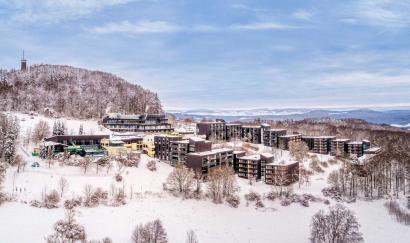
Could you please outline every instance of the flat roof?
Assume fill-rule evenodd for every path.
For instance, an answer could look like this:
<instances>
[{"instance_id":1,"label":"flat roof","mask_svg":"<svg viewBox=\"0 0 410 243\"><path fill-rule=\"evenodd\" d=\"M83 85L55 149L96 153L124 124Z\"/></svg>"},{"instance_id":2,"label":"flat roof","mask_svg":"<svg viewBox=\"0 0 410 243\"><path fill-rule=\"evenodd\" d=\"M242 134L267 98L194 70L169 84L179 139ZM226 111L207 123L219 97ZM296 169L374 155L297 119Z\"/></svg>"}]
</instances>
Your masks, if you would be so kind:
<instances>
[{"instance_id":1,"label":"flat roof","mask_svg":"<svg viewBox=\"0 0 410 243\"><path fill-rule=\"evenodd\" d=\"M289 134L285 135L278 136L284 138L294 137L301 136L301 134Z\"/></svg>"},{"instance_id":2,"label":"flat roof","mask_svg":"<svg viewBox=\"0 0 410 243\"><path fill-rule=\"evenodd\" d=\"M249 160L260 160L261 156L260 158L260 154L253 154L251 155L246 155L238 158L238 159Z\"/></svg>"},{"instance_id":3,"label":"flat roof","mask_svg":"<svg viewBox=\"0 0 410 243\"><path fill-rule=\"evenodd\" d=\"M261 153L261 155L268 158L273 157L275 156L271 153L265 152L263 153Z\"/></svg>"},{"instance_id":4,"label":"flat roof","mask_svg":"<svg viewBox=\"0 0 410 243\"><path fill-rule=\"evenodd\" d=\"M202 156L215 154L218 153L229 152L233 152L233 149L225 148L221 148L219 149L212 149L214 150L200 152L190 153L189 154Z\"/></svg>"},{"instance_id":5,"label":"flat roof","mask_svg":"<svg viewBox=\"0 0 410 243\"><path fill-rule=\"evenodd\" d=\"M361 141L351 141L353 142L348 142L348 144L353 144L360 145L364 143Z\"/></svg>"},{"instance_id":6,"label":"flat roof","mask_svg":"<svg viewBox=\"0 0 410 243\"><path fill-rule=\"evenodd\" d=\"M265 164L268 165L285 165L283 166L294 164L299 162L293 160L289 160L285 161L286 160L282 160L280 161L274 161L270 163Z\"/></svg>"},{"instance_id":7,"label":"flat roof","mask_svg":"<svg viewBox=\"0 0 410 243\"><path fill-rule=\"evenodd\" d=\"M334 136L325 136L327 135L321 136L310 136L302 135L302 138L306 138L319 139L331 139L336 137Z\"/></svg>"},{"instance_id":8,"label":"flat roof","mask_svg":"<svg viewBox=\"0 0 410 243\"><path fill-rule=\"evenodd\" d=\"M332 141L341 142L346 142L350 141L350 139L346 139L342 138L343 139L335 139Z\"/></svg>"}]
</instances>

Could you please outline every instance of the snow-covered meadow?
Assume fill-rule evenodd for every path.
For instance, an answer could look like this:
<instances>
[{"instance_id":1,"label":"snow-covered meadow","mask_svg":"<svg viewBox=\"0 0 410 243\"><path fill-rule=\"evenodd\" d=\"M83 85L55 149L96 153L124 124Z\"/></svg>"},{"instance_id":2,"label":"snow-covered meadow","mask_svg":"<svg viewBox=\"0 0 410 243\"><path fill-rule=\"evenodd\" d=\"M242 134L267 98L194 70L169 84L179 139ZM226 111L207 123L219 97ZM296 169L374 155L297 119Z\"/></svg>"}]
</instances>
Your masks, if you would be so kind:
<instances>
[{"instance_id":1,"label":"snow-covered meadow","mask_svg":"<svg viewBox=\"0 0 410 243\"><path fill-rule=\"evenodd\" d=\"M99 240L106 236L110 237L114 242L131 242L131 234L136 225L159 218L161 219L168 234L169 242L174 243L185 242L186 231L193 229L201 243L220 243L233 242L237 243L296 242L308 242L311 218L317 211L329 207L322 202L312 202L308 208L296 203L286 207L281 206L279 200L271 201L264 199L265 208L255 208L253 203L247 204L244 195L251 190L264 194L269 192L272 188L262 182L254 182L251 186L248 180L237 178L241 203L238 208L233 208L226 204L214 204L209 200L183 199L175 197L163 191L163 184L173 168L165 163L157 163L157 171L150 171L146 165L150 158L143 154L138 168L126 167L122 170L123 182L116 182L115 177L118 168L111 168L108 172L104 169L97 174L95 167L91 167L85 175L80 167L64 166L55 163L49 168L46 162L26 156L25 160L38 160L41 166L33 169L29 163L23 172L17 173L15 168L8 168L4 185L4 192L15 195L16 201L4 203L0 208L0 231L1 241L10 243L31 242L45 242L45 237L53 232L53 223L64 217L64 208L60 202L60 208L54 209L37 208L30 206L30 201L41 198L43 192L58 188L58 181L63 176L68 182L68 188L62 199L83 195L85 185L91 185L95 188L100 187L108 191L113 185L123 187L127 196L127 204L119 207L99 206L91 208L82 207L78 208L77 221L84 225L89 240ZM359 201L345 205L356 213L365 242L407 242L410 237L409 227L394 221L383 206L384 200L366 201ZM329 165L323 173L312 175L310 185L303 184L300 189L297 183L293 186L295 193L310 193L318 197L323 197L320 189L325 188L327 175L333 170L337 169L339 165ZM95 133L102 132L96 121L66 120L69 129L76 130L83 123L85 131L93 129ZM34 126L42 117L27 118L21 121L22 132L29 126ZM331 156L320 156L320 160L327 160ZM287 152L283 152L283 158L289 158ZM28 115L18 114L20 119ZM330 200L332 206L337 202ZM202 190L207 190L205 184Z\"/></svg>"}]
</instances>

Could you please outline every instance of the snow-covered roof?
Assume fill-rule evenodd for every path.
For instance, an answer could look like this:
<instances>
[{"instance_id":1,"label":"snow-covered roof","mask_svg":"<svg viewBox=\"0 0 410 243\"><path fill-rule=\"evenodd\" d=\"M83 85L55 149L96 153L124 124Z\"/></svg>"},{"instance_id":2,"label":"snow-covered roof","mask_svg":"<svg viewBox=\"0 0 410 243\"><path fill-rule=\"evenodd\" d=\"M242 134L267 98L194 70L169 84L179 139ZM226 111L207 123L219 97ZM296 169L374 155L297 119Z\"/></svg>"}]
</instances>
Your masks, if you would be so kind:
<instances>
[{"instance_id":1,"label":"snow-covered roof","mask_svg":"<svg viewBox=\"0 0 410 243\"><path fill-rule=\"evenodd\" d=\"M226 126L241 126L241 124L237 123L227 123Z\"/></svg>"},{"instance_id":2,"label":"snow-covered roof","mask_svg":"<svg viewBox=\"0 0 410 243\"><path fill-rule=\"evenodd\" d=\"M289 138L294 137L301 136L301 134L289 134L280 136L279 137L285 138Z\"/></svg>"},{"instance_id":3,"label":"snow-covered roof","mask_svg":"<svg viewBox=\"0 0 410 243\"><path fill-rule=\"evenodd\" d=\"M334 141L339 142L346 142L350 141L350 139L342 138L340 139L334 139Z\"/></svg>"},{"instance_id":4,"label":"snow-covered roof","mask_svg":"<svg viewBox=\"0 0 410 243\"><path fill-rule=\"evenodd\" d=\"M218 148L220 149L215 149L208 151L199 152L191 153L193 155L198 155L203 156L210 155L218 153L229 152L233 152L233 150L229 148Z\"/></svg>"},{"instance_id":5,"label":"snow-covered roof","mask_svg":"<svg viewBox=\"0 0 410 243\"><path fill-rule=\"evenodd\" d=\"M278 161L274 161L270 163L266 164L269 165L283 165L285 166L297 163L297 161L293 160L282 160Z\"/></svg>"},{"instance_id":6,"label":"snow-covered roof","mask_svg":"<svg viewBox=\"0 0 410 243\"><path fill-rule=\"evenodd\" d=\"M50 141L46 141L42 144L47 147L50 146L56 146L60 145L67 146L67 145L61 143Z\"/></svg>"},{"instance_id":7,"label":"snow-covered roof","mask_svg":"<svg viewBox=\"0 0 410 243\"><path fill-rule=\"evenodd\" d=\"M271 128L271 129L268 130L270 131L286 131L286 129L275 128Z\"/></svg>"},{"instance_id":8,"label":"snow-covered roof","mask_svg":"<svg viewBox=\"0 0 410 243\"><path fill-rule=\"evenodd\" d=\"M247 160L260 160L260 154L253 154L251 155L246 155L238 158L238 159Z\"/></svg>"},{"instance_id":9,"label":"snow-covered roof","mask_svg":"<svg viewBox=\"0 0 410 243\"><path fill-rule=\"evenodd\" d=\"M360 145L364 143L361 141L350 141L352 142L348 142L348 144L356 145Z\"/></svg>"},{"instance_id":10,"label":"snow-covered roof","mask_svg":"<svg viewBox=\"0 0 410 243\"><path fill-rule=\"evenodd\" d=\"M206 140L200 137L192 136L194 137L190 137L189 139L197 142L204 141Z\"/></svg>"},{"instance_id":11,"label":"snow-covered roof","mask_svg":"<svg viewBox=\"0 0 410 243\"><path fill-rule=\"evenodd\" d=\"M261 128L261 126L259 125L244 125L241 127L246 128Z\"/></svg>"},{"instance_id":12,"label":"snow-covered roof","mask_svg":"<svg viewBox=\"0 0 410 243\"><path fill-rule=\"evenodd\" d=\"M275 157L274 156L272 153L264 152L265 153L261 153L261 155L267 158Z\"/></svg>"}]
</instances>

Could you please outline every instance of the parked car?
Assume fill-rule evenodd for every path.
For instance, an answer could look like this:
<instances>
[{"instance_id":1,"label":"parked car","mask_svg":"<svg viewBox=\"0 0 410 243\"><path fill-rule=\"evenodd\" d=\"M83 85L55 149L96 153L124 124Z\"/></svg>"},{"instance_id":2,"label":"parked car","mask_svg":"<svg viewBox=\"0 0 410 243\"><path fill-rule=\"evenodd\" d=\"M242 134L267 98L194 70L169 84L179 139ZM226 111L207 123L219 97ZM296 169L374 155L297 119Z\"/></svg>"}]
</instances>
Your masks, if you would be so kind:
<instances>
[{"instance_id":1,"label":"parked car","mask_svg":"<svg viewBox=\"0 0 410 243\"><path fill-rule=\"evenodd\" d=\"M31 167L40 167L40 164L37 162L33 162L31 165Z\"/></svg>"}]
</instances>

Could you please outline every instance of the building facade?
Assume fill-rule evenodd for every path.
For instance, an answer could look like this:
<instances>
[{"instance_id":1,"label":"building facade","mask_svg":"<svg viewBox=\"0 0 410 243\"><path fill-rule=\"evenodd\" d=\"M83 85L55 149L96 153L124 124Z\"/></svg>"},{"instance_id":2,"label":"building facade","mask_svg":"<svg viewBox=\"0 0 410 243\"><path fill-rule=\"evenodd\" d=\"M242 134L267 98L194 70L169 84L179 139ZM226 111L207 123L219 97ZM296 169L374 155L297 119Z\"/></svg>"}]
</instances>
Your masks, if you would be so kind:
<instances>
[{"instance_id":1,"label":"building facade","mask_svg":"<svg viewBox=\"0 0 410 243\"><path fill-rule=\"evenodd\" d=\"M222 166L233 166L233 150L228 148L222 148L220 149L216 149L208 151L201 152L189 153L187 156L186 166L192 169L196 172L201 174L206 177L210 171L214 168Z\"/></svg>"},{"instance_id":2,"label":"building facade","mask_svg":"<svg viewBox=\"0 0 410 243\"><path fill-rule=\"evenodd\" d=\"M267 129L269 130L265 130L263 134L263 143L265 146L274 147L278 147L278 140L279 136L283 136L286 135L287 131L284 129Z\"/></svg>"},{"instance_id":3,"label":"building facade","mask_svg":"<svg viewBox=\"0 0 410 243\"><path fill-rule=\"evenodd\" d=\"M265 177L265 183L267 184L279 186L286 186L291 184L299 180L299 163L297 162L281 163L276 162L274 163L270 163L266 164Z\"/></svg>"},{"instance_id":4,"label":"building facade","mask_svg":"<svg viewBox=\"0 0 410 243\"><path fill-rule=\"evenodd\" d=\"M134 132L157 133L170 133L174 131L174 130L166 117L165 114L155 114L133 115L125 115L116 113L112 113L105 116L102 120L102 125L108 129L115 132Z\"/></svg>"},{"instance_id":5,"label":"building facade","mask_svg":"<svg viewBox=\"0 0 410 243\"><path fill-rule=\"evenodd\" d=\"M259 180L263 177L265 176L265 165L272 162L273 160L273 155L269 153L263 153L261 154L257 154L249 155L241 157L238 158L238 176L242 178Z\"/></svg>"}]
</instances>

